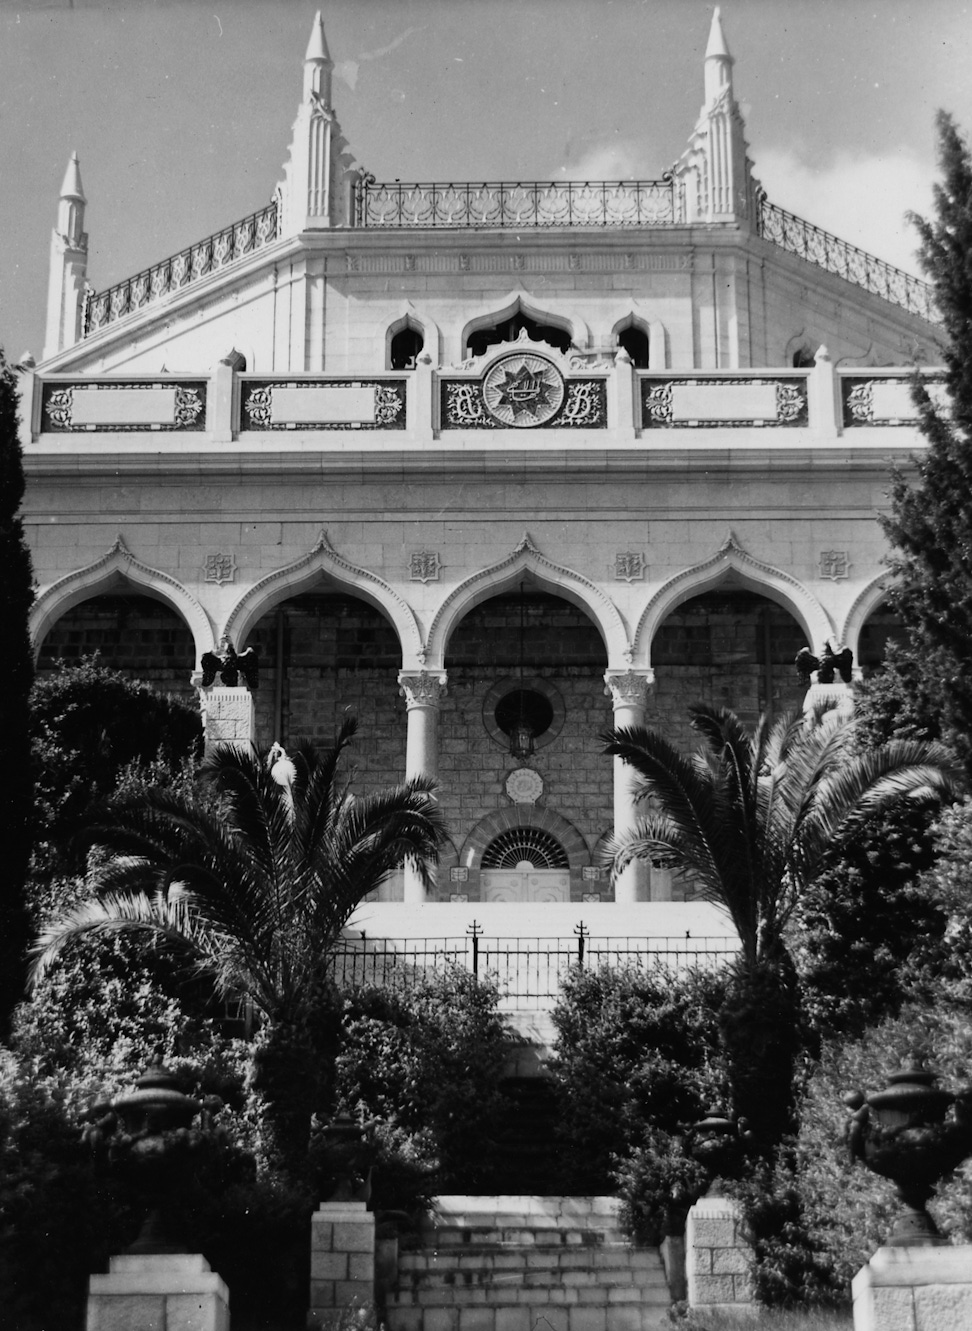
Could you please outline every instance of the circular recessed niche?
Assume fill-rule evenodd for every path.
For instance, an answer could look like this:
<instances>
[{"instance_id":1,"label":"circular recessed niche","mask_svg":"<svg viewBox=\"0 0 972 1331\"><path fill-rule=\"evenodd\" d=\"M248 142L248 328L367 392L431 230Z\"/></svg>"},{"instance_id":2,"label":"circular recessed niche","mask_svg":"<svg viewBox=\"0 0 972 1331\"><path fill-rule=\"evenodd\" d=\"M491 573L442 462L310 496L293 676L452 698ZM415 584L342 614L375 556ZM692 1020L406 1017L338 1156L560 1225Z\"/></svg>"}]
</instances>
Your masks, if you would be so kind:
<instances>
[{"instance_id":1,"label":"circular recessed niche","mask_svg":"<svg viewBox=\"0 0 972 1331\"><path fill-rule=\"evenodd\" d=\"M544 679L533 677L500 679L487 693L483 706L483 722L488 733L502 748L508 748L511 732L522 716L533 731L535 744L539 748L551 743L559 735L564 723L566 711L563 699L556 687Z\"/></svg>"}]
</instances>

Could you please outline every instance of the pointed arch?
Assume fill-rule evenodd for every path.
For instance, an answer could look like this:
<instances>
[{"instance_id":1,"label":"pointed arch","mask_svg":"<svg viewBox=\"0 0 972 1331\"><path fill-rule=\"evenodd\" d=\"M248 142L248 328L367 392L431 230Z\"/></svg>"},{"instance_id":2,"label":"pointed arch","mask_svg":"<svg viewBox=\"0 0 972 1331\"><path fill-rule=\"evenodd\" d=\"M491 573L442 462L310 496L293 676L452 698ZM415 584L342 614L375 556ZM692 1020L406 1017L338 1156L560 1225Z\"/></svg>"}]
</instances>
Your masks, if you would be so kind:
<instances>
[{"instance_id":1,"label":"pointed arch","mask_svg":"<svg viewBox=\"0 0 972 1331\"><path fill-rule=\"evenodd\" d=\"M459 345L460 360L467 355L466 349L470 336L481 328L488 327L519 314L537 322L561 328L570 335L573 346L582 350L591 346L591 330L587 323L571 311L563 309L563 301L545 298L542 305L526 292L521 289L512 291L503 299L483 304L465 323L462 329Z\"/></svg>"},{"instance_id":2,"label":"pointed arch","mask_svg":"<svg viewBox=\"0 0 972 1331\"><path fill-rule=\"evenodd\" d=\"M397 633L403 654L403 668L408 669L424 664L421 636L415 616L407 602L387 583L377 575L353 564L338 553L329 542L326 531L322 529L317 542L310 552L301 558L266 575L249 588L232 609L222 630L240 650L260 618L283 600L314 588L323 574L342 590L351 591L379 611L391 624Z\"/></svg>"},{"instance_id":3,"label":"pointed arch","mask_svg":"<svg viewBox=\"0 0 972 1331\"><path fill-rule=\"evenodd\" d=\"M98 560L59 579L39 594L30 612L29 629L36 660L44 640L57 620L81 602L114 591L120 586L128 586L167 605L184 620L193 636L196 658L187 668L191 671L203 652L212 649L215 641L212 622L203 607L182 584L169 574L144 564L133 555L120 533L113 546Z\"/></svg>"},{"instance_id":4,"label":"pointed arch","mask_svg":"<svg viewBox=\"0 0 972 1331\"><path fill-rule=\"evenodd\" d=\"M645 335L648 341L648 364L646 368L650 370L662 370L669 367L669 346L667 329L661 321L656 319L652 320L640 312L631 304L626 307L624 311L611 325L611 335L615 339L628 328L636 328Z\"/></svg>"},{"instance_id":5,"label":"pointed arch","mask_svg":"<svg viewBox=\"0 0 972 1331\"><path fill-rule=\"evenodd\" d=\"M840 642L854 653L854 665L859 665L860 658L859 647L860 635L868 618L886 598L888 593L894 582L893 574L886 570L873 578L859 593L846 615L840 631Z\"/></svg>"},{"instance_id":6,"label":"pointed arch","mask_svg":"<svg viewBox=\"0 0 972 1331\"><path fill-rule=\"evenodd\" d=\"M614 603L596 584L574 571L547 559L536 546L527 532L523 538L505 559L472 575L454 588L435 614L426 641L427 669L443 669L447 644L454 627L472 608L490 597L515 590L521 578L527 573L544 590L570 601L591 619L600 632L607 653L608 669L630 665L631 653L626 627Z\"/></svg>"},{"instance_id":7,"label":"pointed arch","mask_svg":"<svg viewBox=\"0 0 972 1331\"><path fill-rule=\"evenodd\" d=\"M390 321L386 315L375 327L373 335L376 342L382 337L382 328L384 328L384 355L383 368L390 368L390 358L392 341L397 334L409 327L423 334L423 353L429 355L434 368L442 364L442 335L438 324L427 314L419 310L408 300L403 300L393 312Z\"/></svg>"},{"instance_id":8,"label":"pointed arch","mask_svg":"<svg viewBox=\"0 0 972 1331\"><path fill-rule=\"evenodd\" d=\"M720 549L708 559L677 574L666 582L650 600L639 621L635 635L636 661L645 665L650 659L650 646L658 629L666 617L684 601L715 588L734 574L740 585L779 604L797 619L814 650L819 652L834 631L830 618L816 598L791 575L755 558L744 549L730 530Z\"/></svg>"}]
</instances>

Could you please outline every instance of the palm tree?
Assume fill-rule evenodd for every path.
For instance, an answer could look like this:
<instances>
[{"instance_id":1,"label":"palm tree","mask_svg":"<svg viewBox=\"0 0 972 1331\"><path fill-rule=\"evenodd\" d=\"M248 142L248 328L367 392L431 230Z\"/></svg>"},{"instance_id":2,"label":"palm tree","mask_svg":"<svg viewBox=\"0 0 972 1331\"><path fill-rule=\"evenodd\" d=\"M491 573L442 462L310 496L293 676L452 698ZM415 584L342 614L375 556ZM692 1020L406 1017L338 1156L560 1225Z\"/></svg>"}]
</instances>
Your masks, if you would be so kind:
<instances>
[{"instance_id":1,"label":"palm tree","mask_svg":"<svg viewBox=\"0 0 972 1331\"><path fill-rule=\"evenodd\" d=\"M159 790L110 802L88 831L88 840L106 855L92 874L96 897L46 925L35 946L32 980L36 984L60 952L81 937L122 931L180 954L224 996L247 1001L259 1019L249 1077L263 1104L268 1152L287 1168L298 1169L306 1153L312 1114L329 1109L338 1023L332 972L334 947L357 904L391 872L408 860L427 881L445 832L429 780L416 779L358 798L338 769L356 730L356 721L347 718L327 753L302 744L289 759L277 744L265 755L231 745L217 748L202 766L210 787L184 795Z\"/></svg>"},{"instance_id":2,"label":"palm tree","mask_svg":"<svg viewBox=\"0 0 972 1331\"><path fill-rule=\"evenodd\" d=\"M690 708L691 723L704 740L699 752L687 758L656 732L642 728L608 731L606 751L630 764L641 778L638 797L650 806L637 827L611 844L615 874L635 859L646 859L685 871L700 898L726 909L742 946L720 1022L737 1113L749 1119L757 1141L771 1147L787 1131L792 1107L792 1074L798 1039L798 1001L795 972L786 947L786 931L804 886L816 875L826 853L851 825L906 797L933 799L953 795L961 779L960 767L941 745L898 740L864 751L857 745L854 724L827 712L808 720L788 715L771 724L764 716L750 733L732 711L700 705Z\"/></svg>"}]
</instances>

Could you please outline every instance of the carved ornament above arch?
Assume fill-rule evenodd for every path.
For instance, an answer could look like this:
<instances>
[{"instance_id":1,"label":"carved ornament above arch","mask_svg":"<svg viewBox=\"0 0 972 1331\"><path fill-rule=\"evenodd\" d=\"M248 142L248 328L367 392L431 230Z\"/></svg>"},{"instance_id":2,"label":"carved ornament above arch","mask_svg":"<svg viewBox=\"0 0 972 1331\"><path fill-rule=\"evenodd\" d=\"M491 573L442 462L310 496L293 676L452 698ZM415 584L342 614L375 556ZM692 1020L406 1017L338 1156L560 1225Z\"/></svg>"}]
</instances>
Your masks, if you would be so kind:
<instances>
[{"instance_id":1,"label":"carved ornament above arch","mask_svg":"<svg viewBox=\"0 0 972 1331\"><path fill-rule=\"evenodd\" d=\"M447 643L456 624L476 605L490 597L514 590L523 574L529 573L540 587L573 603L595 623L606 647L609 668L623 668L631 664L631 649L624 621L610 597L589 578L546 558L526 531L519 543L503 560L471 575L453 590L435 614L426 641L426 656L430 669L443 669Z\"/></svg>"},{"instance_id":2,"label":"carved ornament above arch","mask_svg":"<svg viewBox=\"0 0 972 1331\"><path fill-rule=\"evenodd\" d=\"M752 556L738 541L731 529L720 548L709 558L676 574L659 588L642 613L634 636L637 660L648 659L650 644L665 618L683 602L717 587L735 573L741 587L765 596L785 608L801 625L814 651L819 653L835 631L830 617L813 594L791 575Z\"/></svg>"},{"instance_id":3,"label":"carved ornament above arch","mask_svg":"<svg viewBox=\"0 0 972 1331\"><path fill-rule=\"evenodd\" d=\"M79 603L110 592L124 584L169 606L186 622L194 639L196 660L214 645L213 627L208 615L196 598L172 575L143 563L128 548L120 533L110 549L98 560L59 579L39 593L30 612L29 629L36 658L46 636L57 620ZM195 662L187 662L187 671L192 672Z\"/></svg>"},{"instance_id":4,"label":"carved ornament above arch","mask_svg":"<svg viewBox=\"0 0 972 1331\"><path fill-rule=\"evenodd\" d=\"M260 618L281 601L312 589L323 575L343 590L355 593L382 613L396 630L402 648L404 669L424 662L422 638L415 615L407 601L377 574L352 563L334 549L327 536L326 530L322 529L315 545L305 556L266 575L255 583L240 599L229 614L221 632L230 636L236 647L240 650Z\"/></svg>"}]
</instances>

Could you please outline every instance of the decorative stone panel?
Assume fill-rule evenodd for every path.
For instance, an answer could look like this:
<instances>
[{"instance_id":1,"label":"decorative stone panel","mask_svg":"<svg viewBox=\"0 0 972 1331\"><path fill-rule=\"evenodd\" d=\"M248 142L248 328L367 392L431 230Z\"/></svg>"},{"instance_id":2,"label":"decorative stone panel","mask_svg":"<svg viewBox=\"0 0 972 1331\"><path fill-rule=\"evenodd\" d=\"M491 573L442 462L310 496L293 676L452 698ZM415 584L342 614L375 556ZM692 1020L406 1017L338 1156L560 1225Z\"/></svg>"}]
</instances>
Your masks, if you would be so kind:
<instances>
[{"instance_id":1,"label":"decorative stone panel","mask_svg":"<svg viewBox=\"0 0 972 1331\"><path fill-rule=\"evenodd\" d=\"M778 427L805 427L808 423L807 376L775 377L747 377L696 378L639 376L642 428L719 428L771 426Z\"/></svg>"},{"instance_id":2,"label":"decorative stone panel","mask_svg":"<svg viewBox=\"0 0 972 1331\"><path fill-rule=\"evenodd\" d=\"M531 350L512 352L493 361L480 378L441 378L440 383L441 429L578 428L607 429L606 382L604 378L577 378L565 376L552 360Z\"/></svg>"},{"instance_id":3,"label":"decorative stone panel","mask_svg":"<svg viewBox=\"0 0 972 1331\"><path fill-rule=\"evenodd\" d=\"M45 381L42 386L42 430L59 433L104 431L119 432L164 432L205 431L207 380L175 381L162 379L146 381Z\"/></svg>"},{"instance_id":4,"label":"decorative stone panel","mask_svg":"<svg viewBox=\"0 0 972 1331\"><path fill-rule=\"evenodd\" d=\"M842 375L840 379L843 423L845 428L876 426L912 426L919 418L919 412L912 399L912 377L887 377ZM923 377L923 381L935 406L946 407L948 401L941 378L927 378Z\"/></svg>"},{"instance_id":5,"label":"decorative stone panel","mask_svg":"<svg viewBox=\"0 0 972 1331\"><path fill-rule=\"evenodd\" d=\"M241 386L240 432L298 430L404 430L406 426L406 381L381 379L329 380L279 380L245 379Z\"/></svg>"}]
</instances>

